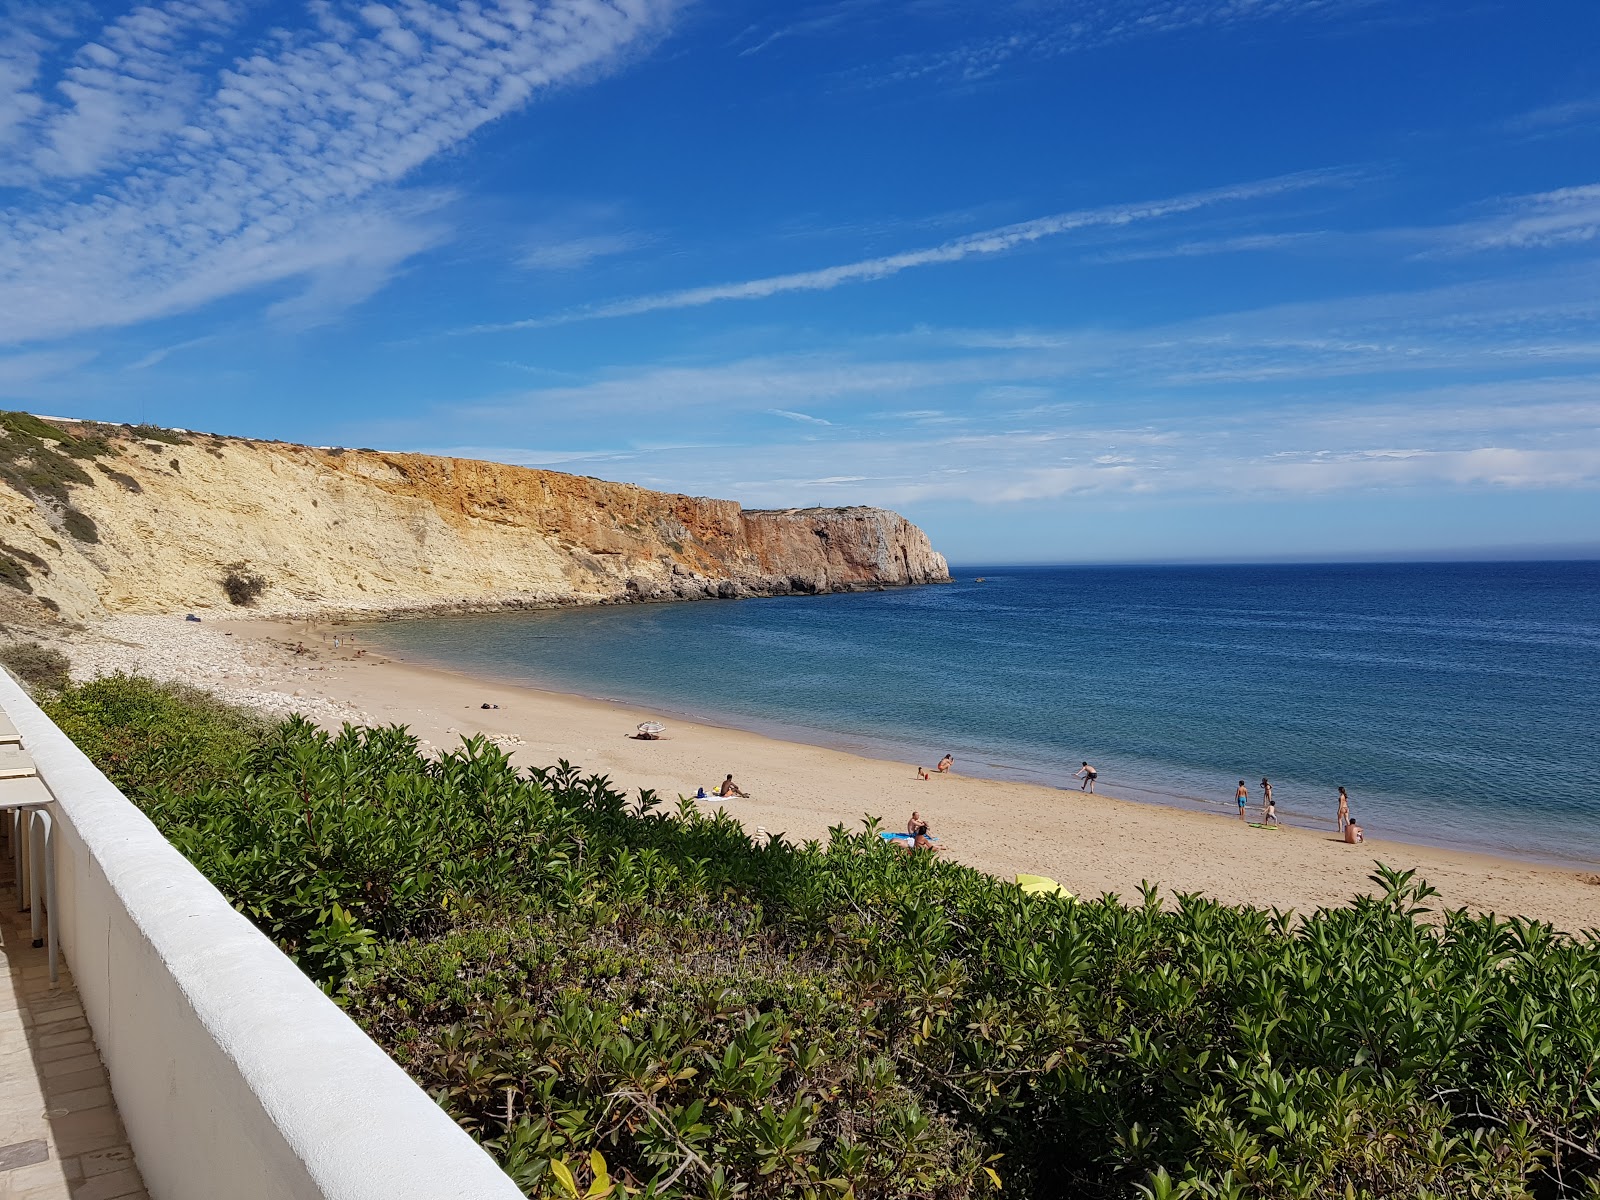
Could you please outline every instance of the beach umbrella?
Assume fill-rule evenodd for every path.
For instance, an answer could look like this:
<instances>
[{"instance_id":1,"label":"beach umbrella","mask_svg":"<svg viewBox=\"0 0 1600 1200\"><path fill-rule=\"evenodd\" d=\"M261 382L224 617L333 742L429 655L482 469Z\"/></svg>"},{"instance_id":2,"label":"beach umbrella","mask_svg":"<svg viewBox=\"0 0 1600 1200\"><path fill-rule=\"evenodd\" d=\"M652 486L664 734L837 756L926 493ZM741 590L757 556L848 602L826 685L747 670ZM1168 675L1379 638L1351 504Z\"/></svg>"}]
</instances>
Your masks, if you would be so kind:
<instances>
[{"instance_id":1,"label":"beach umbrella","mask_svg":"<svg viewBox=\"0 0 1600 1200\"><path fill-rule=\"evenodd\" d=\"M1057 882L1047 877L1019 873L1015 878L1017 885L1026 893L1040 895L1057 895L1072 899L1074 895Z\"/></svg>"},{"instance_id":2,"label":"beach umbrella","mask_svg":"<svg viewBox=\"0 0 1600 1200\"><path fill-rule=\"evenodd\" d=\"M652 721L638 723L637 731L642 735L648 738L653 738L658 736L664 731L665 727L663 723Z\"/></svg>"}]
</instances>

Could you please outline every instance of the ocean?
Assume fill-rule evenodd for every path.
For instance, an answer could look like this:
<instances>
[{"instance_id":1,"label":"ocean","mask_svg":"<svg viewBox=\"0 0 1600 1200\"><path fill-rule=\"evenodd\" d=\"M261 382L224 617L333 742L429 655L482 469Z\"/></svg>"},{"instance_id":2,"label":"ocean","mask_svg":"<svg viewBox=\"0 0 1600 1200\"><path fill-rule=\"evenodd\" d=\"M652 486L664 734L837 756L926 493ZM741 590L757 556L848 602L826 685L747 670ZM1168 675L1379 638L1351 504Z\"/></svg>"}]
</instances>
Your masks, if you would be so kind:
<instances>
[{"instance_id":1,"label":"ocean","mask_svg":"<svg viewBox=\"0 0 1600 1200\"><path fill-rule=\"evenodd\" d=\"M1232 794L1243 777L1254 802L1267 775L1286 823L1331 829L1338 785L1349 789L1352 813L1372 836L1479 849L1581 867L1600 861L1600 563L1093 567L960 567L954 584L844 595L590 608L393 621L362 627L363 640L412 660L510 682L634 702L656 710L928 766L948 751L960 772L1078 789L1072 775L1085 759L1097 766L1102 793L1234 815Z\"/></svg>"}]
</instances>

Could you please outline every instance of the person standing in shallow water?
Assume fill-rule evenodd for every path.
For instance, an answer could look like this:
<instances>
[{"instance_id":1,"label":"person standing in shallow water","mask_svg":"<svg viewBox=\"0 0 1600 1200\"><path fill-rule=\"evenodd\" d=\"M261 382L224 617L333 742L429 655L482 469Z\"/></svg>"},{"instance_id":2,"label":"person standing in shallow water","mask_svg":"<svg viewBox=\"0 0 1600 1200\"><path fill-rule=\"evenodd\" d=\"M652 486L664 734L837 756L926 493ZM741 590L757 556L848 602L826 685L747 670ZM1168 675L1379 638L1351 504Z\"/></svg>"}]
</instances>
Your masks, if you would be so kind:
<instances>
[{"instance_id":1,"label":"person standing in shallow water","mask_svg":"<svg viewBox=\"0 0 1600 1200\"><path fill-rule=\"evenodd\" d=\"M1337 828L1342 834L1350 822L1350 816L1349 801L1345 787L1341 785L1338 790L1336 821Z\"/></svg>"},{"instance_id":2,"label":"person standing in shallow water","mask_svg":"<svg viewBox=\"0 0 1600 1200\"><path fill-rule=\"evenodd\" d=\"M1238 784L1235 796L1238 810L1239 820L1247 821L1247 807L1249 795L1245 781L1241 779Z\"/></svg>"},{"instance_id":3,"label":"person standing in shallow water","mask_svg":"<svg viewBox=\"0 0 1600 1200\"><path fill-rule=\"evenodd\" d=\"M1273 796L1273 790L1268 778L1263 777L1261 781L1263 800L1263 824L1278 824Z\"/></svg>"},{"instance_id":4,"label":"person standing in shallow water","mask_svg":"<svg viewBox=\"0 0 1600 1200\"><path fill-rule=\"evenodd\" d=\"M1092 794L1095 792L1095 782L1097 778L1097 770L1086 761L1082 763L1080 771L1076 773L1074 777L1081 778L1083 782L1080 786L1080 791L1086 791Z\"/></svg>"}]
</instances>

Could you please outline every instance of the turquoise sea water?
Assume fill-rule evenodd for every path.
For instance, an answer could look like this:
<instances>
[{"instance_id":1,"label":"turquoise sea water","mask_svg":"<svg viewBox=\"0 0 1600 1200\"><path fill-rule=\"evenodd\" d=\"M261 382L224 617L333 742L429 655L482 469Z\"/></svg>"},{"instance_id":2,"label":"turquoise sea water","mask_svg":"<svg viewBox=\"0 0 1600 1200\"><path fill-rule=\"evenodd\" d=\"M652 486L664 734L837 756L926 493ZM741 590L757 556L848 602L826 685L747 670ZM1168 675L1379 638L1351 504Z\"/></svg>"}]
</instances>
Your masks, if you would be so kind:
<instances>
[{"instance_id":1,"label":"turquoise sea water","mask_svg":"<svg viewBox=\"0 0 1600 1200\"><path fill-rule=\"evenodd\" d=\"M956 584L863 594L613 607L389 622L364 628L360 636L410 659L513 682L646 703L666 714L686 714L905 761L929 763L948 750L962 772L1078 787L1070 777L1084 758L1098 766L1102 792L1232 813L1233 787L1244 777L1255 799L1267 774L1288 823L1331 827L1337 785L1349 788L1353 813L1373 835L1497 850L1580 866L1600 858L1600 563L958 569Z\"/></svg>"}]
</instances>

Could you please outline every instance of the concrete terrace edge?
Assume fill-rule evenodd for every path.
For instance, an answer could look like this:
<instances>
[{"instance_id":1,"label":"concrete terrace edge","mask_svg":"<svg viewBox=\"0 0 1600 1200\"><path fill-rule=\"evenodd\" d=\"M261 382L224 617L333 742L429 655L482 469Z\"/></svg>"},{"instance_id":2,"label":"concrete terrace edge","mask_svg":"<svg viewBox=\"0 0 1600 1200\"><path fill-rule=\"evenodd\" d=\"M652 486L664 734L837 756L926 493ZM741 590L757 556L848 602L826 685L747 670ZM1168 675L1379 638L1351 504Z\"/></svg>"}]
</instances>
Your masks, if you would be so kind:
<instances>
[{"instance_id":1,"label":"concrete terrace edge","mask_svg":"<svg viewBox=\"0 0 1600 1200\"><path fill-rule=\"evenodd\" d=\"M112 1090L148 1189L155 1200L520 1200L524 1193L391 1059L201 875L2 670L0 700L55 798L59 936L112 1083Z\"/></svg>"}]
</instances>

